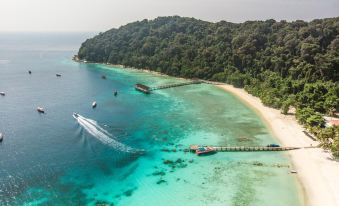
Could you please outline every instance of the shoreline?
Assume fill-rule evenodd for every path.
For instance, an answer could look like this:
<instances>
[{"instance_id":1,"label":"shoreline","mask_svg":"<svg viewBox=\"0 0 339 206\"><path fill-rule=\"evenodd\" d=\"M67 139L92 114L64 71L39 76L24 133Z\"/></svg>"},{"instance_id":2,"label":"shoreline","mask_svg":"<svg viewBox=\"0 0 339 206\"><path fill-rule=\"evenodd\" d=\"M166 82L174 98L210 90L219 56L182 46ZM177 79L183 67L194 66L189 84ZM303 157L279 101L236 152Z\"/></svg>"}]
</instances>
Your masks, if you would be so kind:
<instances>
[{"instance_id":1,"label":"shoreline","mask_svg":"<svg viewBox=\"0 0 339 206\"><path fill-rule=\"evenodd\" d=\"M337 192L339 183L339 161L333 160L330 153L321 148L300 148L302 149L288 151L288 155L292 163L293 169L297 171L296 178L299 184L303 199L304 204L308 206L317 206L321 205L332 206L339 206L339 192ZM230 93L256 112L257 114L263 121L273 135L279 142L283 146L309 147L318 145L320 143L308 137L304 132L306 130L299 124L297 122L294 115L282 115L279 110L264 106L259 98L253 96L245 91L244 89L236 88L230 85L224 83L205 81L207 83L212 84L221 89ZM145 69L140 69L128 67L122 65L118 65L103 63L80 62L78 63L93 64L97 64L118 69L124 69L150 73L162 76L171 76L162 73ZM176 78L185 79L181 77L174 77Z\"/></svg>"},{"instance_id":2,"label":"shoreline","mask_svg":"<svg viewBox=\"0 0 339 206\"><path fill-rule=\"evenodd\" d=\"M298 172L296 176L302 187L305 205L314 206L324 205L329 206L339 206L339 194L338 190L339 180L339 163L331 159L331 154L325 151L321 148L303 148L301 149L289 151L288 154L292 162L294 169ZM282 115L279 110L267 107L262 104L259 98L255 97L248 93L243 89L236 88L230 85L225 84L223 85L217 85L217 87L235 96L255 111L266 124L274 135L283 146L290 146L305 147L318 145L318 142L303 134L304 128L298 124L294 116L294 115Z\"/></svg>"}]
</instances>

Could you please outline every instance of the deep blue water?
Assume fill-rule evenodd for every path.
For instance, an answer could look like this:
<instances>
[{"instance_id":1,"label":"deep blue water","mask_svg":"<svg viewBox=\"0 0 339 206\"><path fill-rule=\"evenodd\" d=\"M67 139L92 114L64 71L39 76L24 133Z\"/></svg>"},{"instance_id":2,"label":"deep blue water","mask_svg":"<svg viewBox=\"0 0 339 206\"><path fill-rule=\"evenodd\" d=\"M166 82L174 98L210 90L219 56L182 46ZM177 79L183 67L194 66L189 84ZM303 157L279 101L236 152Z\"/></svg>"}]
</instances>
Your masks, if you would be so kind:
<instances>
[{"instance_id":1,"label":"deep blue water","mask_svg":"<svg viewBox=\"0 0 339 206\"><path fill-rule=\"evenodd\" d=\"M80 64L70 60L82 42L94 34L51 34L16 34L6 33L0 35L0 91L7 92L5 97L0 96L0 132L5 133L5 139L0 145L0 205L94 205L100 202L114 205L270 205L271 201L280 198L278 205L302 205L298 186L294 178L288 175L289 159L282 153L221 153L203 158L181 151L191 144L265 145L276 141L257 115L233 96L210 85L195 85L158 91L150 95L144 95L134 90L133 85L139 82L151 85L185 81L169 77L93 64ZM106 145L99 141L100 135L113 139L118 144ZM74 111L84 116L85 126L80 124L72 116ZM38 114L35 109L39 106L45 107L46 114ZM97 108L92 109L91 104L94 100L98 102ZM264 163L264 167L254 166L256 162ZM112 94L115 90L119 91L117 98ZM61 78L55 77L56 72L62 74ZM107 75L107 80L102 79L101 75ZM134 151L128 151L125 147L131 147ZM277 163L283 167L275 167ZM33 71L30 76L28 70Z\"/></svg>"}]
</instances>

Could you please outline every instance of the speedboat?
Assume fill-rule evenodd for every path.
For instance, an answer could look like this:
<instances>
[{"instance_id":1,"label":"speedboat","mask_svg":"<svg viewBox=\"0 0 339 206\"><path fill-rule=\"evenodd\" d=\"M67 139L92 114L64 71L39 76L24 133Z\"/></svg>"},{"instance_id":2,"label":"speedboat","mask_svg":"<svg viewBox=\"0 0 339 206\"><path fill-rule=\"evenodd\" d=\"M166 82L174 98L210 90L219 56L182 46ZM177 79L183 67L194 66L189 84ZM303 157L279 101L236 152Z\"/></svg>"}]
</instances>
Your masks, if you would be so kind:
<instances>
[{"instance_id":1,"label":"speedboat","mask_svg":"<svg viewBox=\"0 0 339 206\"><path fill-rule=\"evenodd\" d=\"M216 152L216 149L213 147L205 146L207 147L198 147L195 153L198 155L203 155L212 154Z\"/></svg>"},{"instance_id":2,"label":"speedboat","mask_svg":"<svg viewBox=\"0 0 339 206\"><path fill-rule=\"evenodd\" d=\"M3 133L0 133L0 142L2 142L4 137Z\"/></svg>"},{"instance_id":3,"label":"speedboat","mask_svg":"<svg viewBox=\"0 0 339 206\"><path fill-rule=\"evenodd\" d=\"M56 74L56 77L61 77L61 74Z\"/></svg>"},{"instance_id":4,"label":"speedboat","mask_svg":"<svg viewBox=\"0 0 339 206\"><path fill-rule=\"evenodd\" d=\"M74 112L73 115L73 116L76 120L79 116L79 114Z\"/></svg>"},{"instance_id":5,"label":"speedboat","mask_svg":"<svg viewBox=\"0 0 339 206\"><path fill-rule=\"evenodd\" d=\"M45 113L44 108L40 107L37 107L37 111L40 113Z\"/></svg>"},{"instance_id":6,"label":"speedboat","mask_svg":"<svg viewBox=\"0 0 339 206\"><path fill-rule=\"evenodd\" d=\"M0 92L1 97L2 96L5 96L5 92Z\"/></svg>"},{"instance_id":7,"label":"speedboat","mask_svg":"<svg viewBox=\"0 0 339 206\"><path fill-rule=\"evenodd\" d=\"M98 105L97 104L95 100L92 104L92 108L94 108Z\"/></svg>"}]
</instances>

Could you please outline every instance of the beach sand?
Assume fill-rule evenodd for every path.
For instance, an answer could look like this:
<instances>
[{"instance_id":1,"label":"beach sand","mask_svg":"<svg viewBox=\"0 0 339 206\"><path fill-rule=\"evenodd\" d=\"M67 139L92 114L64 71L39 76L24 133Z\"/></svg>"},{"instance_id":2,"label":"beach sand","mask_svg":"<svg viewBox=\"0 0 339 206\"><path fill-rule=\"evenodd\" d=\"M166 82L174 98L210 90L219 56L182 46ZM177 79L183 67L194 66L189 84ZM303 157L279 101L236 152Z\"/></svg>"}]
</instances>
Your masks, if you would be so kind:
<instances>
[{"instance_id":1,"label":"beach sand","mask_svg":"<svg viewBox=\"0 0 339 206\"><path fill-rule=\"evenodd\" d=\"M297 175L298 180L300 181L304 191L305 201L306 205L315 206L339 206L339 162L331 159L331 154L320 148L304 148L301 149L289 151L289 155L292 161L293 169L297 171L297 174L290 174L293 175ZM278 110L264 106L261 102L260 99L249 94L243 89L235 88L230 85L216 85L224 90L231 93L236 96L256 111L267 124L270 128L274 135L280 142L282 146L287 146L308 147L311 145L315 146L319 144L319 142L313 140L304 134L304 128L298 124L294 116L295 115L284 115Z\"/></svg>"}]
</instances>

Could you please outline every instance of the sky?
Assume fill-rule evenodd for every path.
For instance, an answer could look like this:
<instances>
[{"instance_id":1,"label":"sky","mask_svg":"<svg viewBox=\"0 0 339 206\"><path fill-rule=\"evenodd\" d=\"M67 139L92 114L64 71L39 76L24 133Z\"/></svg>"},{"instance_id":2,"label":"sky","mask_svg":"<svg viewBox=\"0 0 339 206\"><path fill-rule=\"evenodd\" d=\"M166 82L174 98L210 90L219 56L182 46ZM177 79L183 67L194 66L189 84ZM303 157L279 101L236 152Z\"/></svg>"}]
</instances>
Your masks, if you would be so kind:
<instances>
[{"instance_id":1,"label":"sky","mask_svg":"<svg viewBox=\"0 0 339 206\"><path fill-rule=\"evenodd\" d=\"M153 19L159 16L169 16L176 15L195 18L214 22L222 20L233 22L243 22L247 20L262 20L271 19L292 21L298 19L307 20L307 21L318 18L335 17L339 17L339 0L0 0L0 32L16 31L37 32L69 31L73 32L92 31L104 31L112 28L116 28L127 23L139 20L148 19Z\"/></svg>"}]
</instances>

